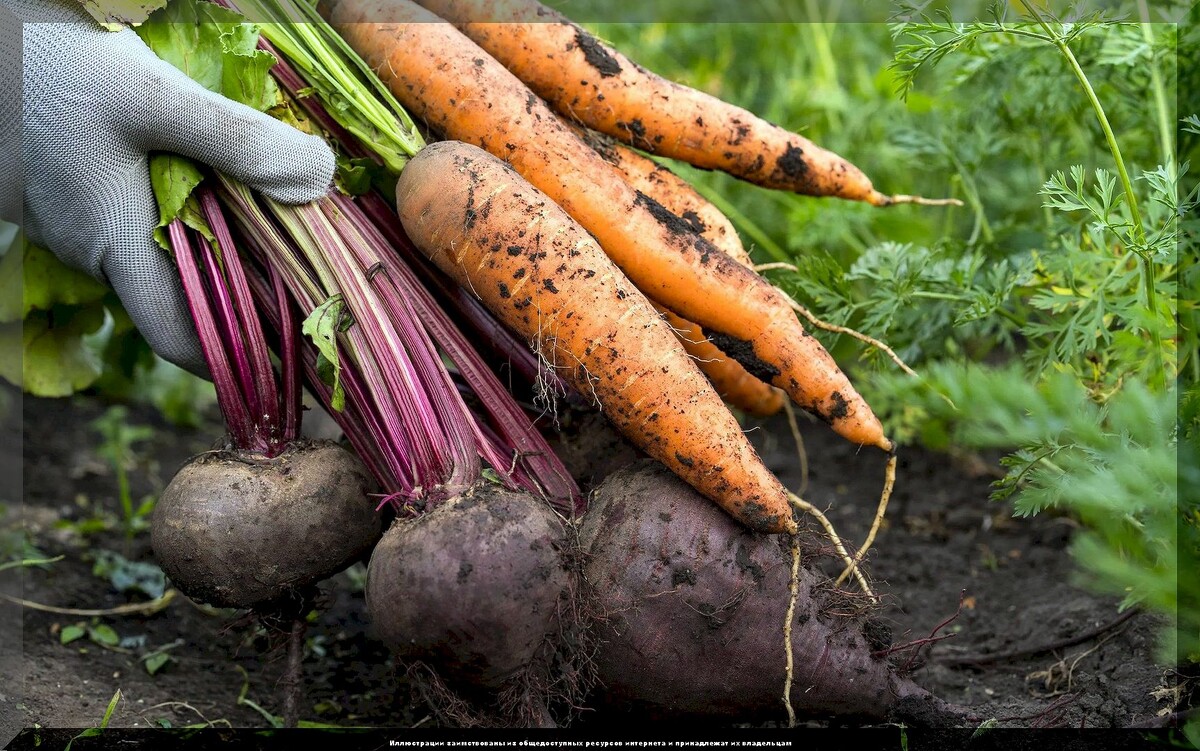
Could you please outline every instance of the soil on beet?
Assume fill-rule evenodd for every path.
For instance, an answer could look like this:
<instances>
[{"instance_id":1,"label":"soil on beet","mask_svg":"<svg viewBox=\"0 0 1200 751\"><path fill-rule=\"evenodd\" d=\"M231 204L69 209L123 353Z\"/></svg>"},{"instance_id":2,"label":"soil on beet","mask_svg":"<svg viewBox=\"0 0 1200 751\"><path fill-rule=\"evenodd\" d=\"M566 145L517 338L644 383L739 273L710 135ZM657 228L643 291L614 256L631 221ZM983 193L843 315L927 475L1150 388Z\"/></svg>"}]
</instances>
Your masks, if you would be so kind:
<instances>
[{"instance_id":1,"label":"soil on beet","mask_svg":"<svg viewBox=\"0 0 1200 751\"><path fill-rule=\"evenodd\" d=\"M1009 507L987 499L998 465L983 459L957 461L911 448L902 451L897 485L886 523L870 556L871 573L886 601L882 615L896 644L920 639L959 612L939 633L950 637L922 652L912 665L914 680L945 700L969 707L980 721L996 718L1000 727L1126 727L1173 708L1175 674L1154 661L1156 622L1141 614L1076 645L976 665L954 664L965 655L991 655L1046 646L1111 623L1119 616L1117 601L1076 587L1067 548L1075 527L1069 519L1046 514L1030 519L1013 518ZM159 614L90 617L53 613L29 607L23 610L23 668L0 687L0 719L16 716L23 727L78 728L97 726L116 690L122 695L109 724L113 727L174 727L205 722L236 727L268 727L262 711L282 713L277 683L284 668L284 650L271 650L267 634L236 611L204 609L179 596ZM23 446L18 457L11 443L0 447L0 469L21 467L25 501L0 520L10 530L23 526L27 542L47 556L64 558L43 568L24 568L21 598L56 608L107 609L146 599L117 593L109 581L92 574L99 551L115 551L134 561L153 561L147 531L127 541L119 525L85 534L83 521L100 513L120 519L117 480L89 423L106 408L92 399L46 400L26 397L23 403ZM322 605L309 627L302 719L333 724L384 727L439 726L437 712L421 700L370 630L358 567L322 585ZM845 538L861 541L869 525L882 481L883 456L846 445L822 424L803 425L810 469L806 499L824 510ZM158 494L188 456L213 447L221 435L216 421L197 431L168 427L154 413L134 411L129 420L154 429L153 438L135 446L136 461L129 467L132 499ZM749 433L772 470L792 489L801 481L795 447L784 419L747 422ZM108 624L125 646L104 647L84 638L62 645L62 629L79 624ZM140 657L164 646L171 661L151 676ZM624 727L635 718L594 717L584 724L602 728L615 718Z\"/></svg>"}]
</instances>

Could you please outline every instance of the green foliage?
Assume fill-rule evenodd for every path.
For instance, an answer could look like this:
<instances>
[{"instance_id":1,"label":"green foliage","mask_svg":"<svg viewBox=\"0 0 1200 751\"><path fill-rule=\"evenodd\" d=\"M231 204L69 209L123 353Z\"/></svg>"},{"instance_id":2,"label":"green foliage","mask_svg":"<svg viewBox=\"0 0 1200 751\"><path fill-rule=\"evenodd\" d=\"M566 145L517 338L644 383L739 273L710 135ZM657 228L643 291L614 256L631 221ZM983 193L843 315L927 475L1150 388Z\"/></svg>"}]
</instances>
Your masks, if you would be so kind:
<instances>
[{"instance_id":1,"label":"green foliage","mask_svg":"<svg viewBox=\"0 0 1200 751\"><path fill-rule=\"evenodd\" d=\"M108 704L101 720L98 726L90 727L83 730L69 741L63 751L70 751L75 741L84 738L91 738L101 735L108 725L119 701L122 695L121 690L117 689Z\"/></svg>"},{"instance_id":2,"label":"green foliage","mask_svg":"<svg viewBox=\"0 0 1200 751\"><path fill-rule=\"evenodd\" d=\"M104 326L109 292L103 285L83 273L67 268L47 251L21 239L0 260L0 339L0 377L32 394L40 396L65 396L92 385L101 374L102 362L92 338Z\"/></svg>"},{"instance_id":3,"label":"green foliage","mask_svg":"<svg viewBox=\"0 0 1200 751\"><path fill-rule=\"evenodd\" d=\"M203 424L205 415L216 405L215 388L211 382L201 379L166 361L155 358L150 366L137 370L127 394L131 398L154 407L168 423L176 426L194 428Z\"/></svg>"},{"instance_id":4,"label":"green foliage","mask_svg":"<svg viewBox=\"0 0 1200 751\"><path fill-rule=\"evenodd\" d=\"M332 389L331 406L334 410L341 411L344 406L345 395L340 379L341 367L337 342L337 334L346 330L352 322L342 296L340 293L331 297L316 308L302 323L302 333L311 339L318 351L316 367L319 377Z\"/></svg>"},{"instance_id":5,"label":"green foliage","mask_svg":"<svg viewBox=\"0 0 1200 751\"><path fill-rule=\"evenodd\" d=\"M65 266L50 252L6 231L0 222L0 238L5 244L0 253L0 364L0 377L38 397L62 397L90 389L112 400L137 401L154 405L175 425L198 425L203 410L216 401L211 385L156 357L115 296L105 285L83 273Z\"/></svg>"},{"instance_id":6,"label":"green foliage","mask_svg":"<svg viewBox=\"0 0 1200 751\"><path fill-rule=\"evenodd\" d=\"M414 123L389 90L320 14L309 0L239 0L238 7L261 25L262 34L289 60L325 104L328 112L340 125L370 147L394 177L425 143ZM174 0L179 4L196 0Z\"/></svg>"},{"instance_id":7,"label":"green foliage","mask_svg":"<svg viewBox=\"0 0 1200 751\"><path fill-rule=\"evenodd\" d=\"M773 273L772 280L798 299L807 299L829 322L853 325L887 341L903 360L918 362L967 350L980 357L996 346L1011 348L1012 333L1005 320L1006 306L1016 287L1025 283L1033 272L1030 259L990 259L977 249L933 248L885 242L867 248L846 270L827 254L813 254L797 259L798 272ZM881 357L881 353L870 349L868 356Z\"/></svg>"},{"instance_id":8,"label":"green foliage","mask_svg":"<svg viewBox=\"0 0 1200 751\"><path fill-rule=\"evenodd\" d=\"M1177 577L1184 560L1195 560L1194 505L1179 499L1181 468L1196 457L1194 440L1180 442L1175 382L1182 368L1195 367L1195 348L1177 348L1178 280L1196 251L1181 220L1194 211L1197 194L1180 186L1189 165L1176 162L1167 133L1175 121L1167 103L1174 30L1133 23L1110 23L1097 15L1058 25L1022 1L1030 16L1022 25L1002 24L1000 11L987 23L963 24L927 19L893 27L900 44L893 64L906 91L918 71L942 61L953 68L949 86L1015 77L1011 85L1039 78L1088 103L1092 112L1062 106L1063 96L1019 96L1016 87L999 90L1011 110L1033 114L1065 151L1055 161L1076 160L1067 167L1042 168L1048 173L1040 188L1043 216L1038 234L1024 236L1019 251L974 232L962 250L1021 260L1029 270L995 307L1008 330L994 341L1020 342L1021 365L993 371L925 358L922 384L900 384L893 376L878 379L890 407L903 404L910 433L961 446L1010 450L994 497L1011 501L1018 516L1054 507L1077 517L1084 525L1071 547L1086 584L1167 615L1176 624L1162 635L1162 659L1196 659L1200 654L1200 586L1193 577ZM1043 67L1047 50L1062 70L1057 75ZM978 334L964 329L955 321L957 340ZM1069 122L1087 113L1082 128ZM992 73L1000 58L1005 68Z\"/></svg>"},{"instance_id":9,"label":"green foliage","mask_svg":"<svg viewBox=\"0 0 1200 751\"><path fill-rule=\"evenodd\" d=\"M171 657L169 654L160 651L144 656L141 661L148 674L152 676L156 674L171 661Z\"/></svg>"},{"instance_id":10,"label":"green foliage","mask_svg":"<svg viewBox=\"0 0 1200 751\"><path fill-rule=\"evenodd\" d=\"M16 522L16 512L0 503L0 572L21 568L40 568L48 571L50 565L63 559L62 555L50 558L33 544L25 530Z\"/></svg>"},{"instance_id":11,"label":"green foliage","mask_svg":"<svg viewBox=\"0 0 1200 751\"><path fill-rule=\"evenodd\" d=\"M0 277L3 281L5 294L0 299L0 322L8 323L20 320L33 311L48 311L58 307L83 307L102 301L108 291L104 285L84 273L65 267L48 251L29 243L20 243L21 247L6 255L0 262Z\"/></svg>"},{"instance_id":12,"label":"green foliage","mask_svg":"<svg viewBox=\"0 0 1200 751\"><path fill-rule=\"evenodd\" d=\"M102 416L93 420L91 426L100 437L99 451L110 463L118 483L118 498L122 514L122 526L128 543L140 531L147 529L155 498L148 496L135 503L131 493L128 474L128 466L135 459L134 445L152 439L155 434L150 427L142 425L131 425L128 420L128 409L122 405L111 406Z\"/></svg>"},{"instance_id":13,"label":"green foliage","mask_svg":"<svg viewBox=\"0 0 1200 751\"><path fill-rule=\"evenodd\" d=\"M156 54L208 89L260 110L266 110L278 103L280 94L274 82L267 73L274 63L274 57L271 53L257 49L258 31L255 26L244 24L240 14L209 2L177 2L169 2L137 29L137 33Z\"/></svg>"},{"instance_id":14,"label":"green foliage","mask_svg":"<svg viewBox=\"0 0 1200 751\"><path fill-rule=\"evenodd\" d=\"M103 308L62 308L31 313L22 323L5 325L0 331L0 352L12 353L14 357L5 357L0 368L0 375L13 384L22 386L29 393L41 396L65 396L90 386L100 376L101 364L94 350L88 345L87 338L100 330L105 321Z\"/></svg>"},{"instance_id":15,"label":"green foliage","mask_svg":"<svg viewBox=\"0 0 1200 751\"><path fill-rule=\"evenodd\" d=\"M166 575L156 564L142 561L131 561L115 551L101 550L96 553L92 574L107 581L115 591L125 594L139 594L151 599L161 598L166 590Z\"/></svg>"},{"instance_id":16,"label":"green foliage","mask_svg":"<svg viewBox=\"0 0 1200 751\"><path fill-rule=\"evenodd\" d=\"M1083 565L1082 580L1096 588L1162 612L1179 613L1181 622L1200 625L1200 609L1182 613L1181 603L1200 602L1200 580L1178 576L1181 561L1177 527L1180 522L1180 472L1195 472L1195 439L1180 445L1175 428L1177 403L1175 390L1155 391L1139 380L1129 380L1103 404L1097 403L1084 384L1065 371L1034 381L1016 364L1002 368L938 363L925 369L923 383L900 375L883 378L897 402L922 411L922 422L941 422L949 445L1015 450L1002 461L1008 474L995 485L993 498L1012 501L1017 516L1027 516L1051 508L1070 513L1082 521L1085 531L1074 539L1072 552ZM1179 648L1185 655L1200 652L1200 633L1181 634ZM1164 656L1170 659L1177 653L1173 630L1164 641Z\"/></svg>"}]
</instances>

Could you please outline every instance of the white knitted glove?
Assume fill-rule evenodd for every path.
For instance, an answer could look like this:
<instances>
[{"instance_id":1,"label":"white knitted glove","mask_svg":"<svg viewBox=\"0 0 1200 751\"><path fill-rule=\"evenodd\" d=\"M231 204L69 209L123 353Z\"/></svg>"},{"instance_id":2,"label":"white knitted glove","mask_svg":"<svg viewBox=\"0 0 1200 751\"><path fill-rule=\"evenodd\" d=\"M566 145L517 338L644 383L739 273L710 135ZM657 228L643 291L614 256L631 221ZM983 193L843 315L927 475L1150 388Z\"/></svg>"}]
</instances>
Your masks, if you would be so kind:
<instances>
[{"instance_id":1,"label":"white knitted glove","mask_svg":"<svg viewBox=\"0 0 1200 751\"><path fill-rule=\"evenodd\" d=\"M23 23L24 64L18 84L11 71L0 70L0 96L24 95L20 151L24 174L24 230L31 241L46 247L66 263L110 284L148 343L162 357L201 375L207 373L173 260L151 238L160 217L150 184L147 152L166 151L196 159L283 203L304 203L322 196L332 183L335 155L319 137L307 135L262 113L207 90L156 56L132 30L106 31L69 0L0 0L0 17L7 8Z\"/></svg>"}]
</instances>

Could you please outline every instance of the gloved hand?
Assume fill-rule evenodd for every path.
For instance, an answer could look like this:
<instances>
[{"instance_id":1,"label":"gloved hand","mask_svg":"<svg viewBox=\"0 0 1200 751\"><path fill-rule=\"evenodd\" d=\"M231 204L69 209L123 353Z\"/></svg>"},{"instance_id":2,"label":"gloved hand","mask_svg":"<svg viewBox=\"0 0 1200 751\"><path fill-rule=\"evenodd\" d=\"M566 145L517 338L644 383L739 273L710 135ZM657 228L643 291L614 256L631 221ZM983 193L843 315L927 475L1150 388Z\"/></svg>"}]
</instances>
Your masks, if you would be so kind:
<instances>
[{"instance_id":1,"label":"gloved hand","mask_svg":"<svg viewBox=\"0 0 1200 751\"><path fill-rule=\"evenodd\" d=\"M322 196L331 185L335 164L333 153L323 141L206 89L155 55L132 30L105 31L72 0L0 0L0 5L23 22L24 65L20 82L23 93L21 156L24 173L24 229L31 241L46 247L66 263L110 284L140 331L158 355L200 375L208 373L173 261L151 238L159 216L149 179L147 151L168 151L198 160L283 203L304 203ZM15 92L18 84L0 69L0 92Z\"/></svg>"}]
</instances>

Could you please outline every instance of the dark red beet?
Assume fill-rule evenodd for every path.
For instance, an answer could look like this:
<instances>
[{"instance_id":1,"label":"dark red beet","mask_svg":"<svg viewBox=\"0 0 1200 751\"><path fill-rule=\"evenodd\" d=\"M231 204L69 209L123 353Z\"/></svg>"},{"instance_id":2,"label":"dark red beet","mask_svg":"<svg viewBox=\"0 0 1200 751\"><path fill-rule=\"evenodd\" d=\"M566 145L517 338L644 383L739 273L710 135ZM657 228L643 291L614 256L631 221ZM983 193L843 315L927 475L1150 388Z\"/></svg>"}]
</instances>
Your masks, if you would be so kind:
<instances>
[{"instance_id":1,"label":"dark red beet","mask_svg":"<svg viewBox=\"0 0 1200 751\"><path fill-rule=\"evenodd\" d=\"M546 503L525 494L508 491L494 485L482 485L412 520L397 520L375 548L368 568L367 605L377 634L404 663L420 662L430 667L455 690L497 689L519 677L552 641L559 628L559 608L571 587L563 525Z\"/></svg>"},{"instance_id":2,"label":"dark red beet","mask_svg":"<svg viewBox=\"0 0 1200 751\"><path fill-rule=\"evenodd\" d=\"M159 564L176 587L193 599L224 607L250 608L271 601L337 573L364 555L379 537L381 522L369 493L374 483L360 459L334 443L296 444L275 459L242 452L213 452L195 457L177 473L156 504L152 522L152 545Z\"/></svg>"},{"instance_id":3,"label":"dark red beet","mask_svg":"<svg viewBox=\"0 0 1200 751\"><path fill-rule=\"evenodd\" d=\"M787 717L782 698L785 681L784 621L788 605L791 559L787 535L766 536L748 531L656 462L643 461L612 474L595 492L579 538L586 556L584 571L600 615L596 669L605 702L619 707L646 710L653 714L782 720ZM829 590L826 578L802 565L798 600L792 630L794 677L790 700L798 716L900 718L920 725L950 725L961 719L955 710L897 673L887 661L871 655L882 647L877 623L852 614L859 604L841 601L845 615L831 612L846 595Z\"/></svg>"}]
</instances>

